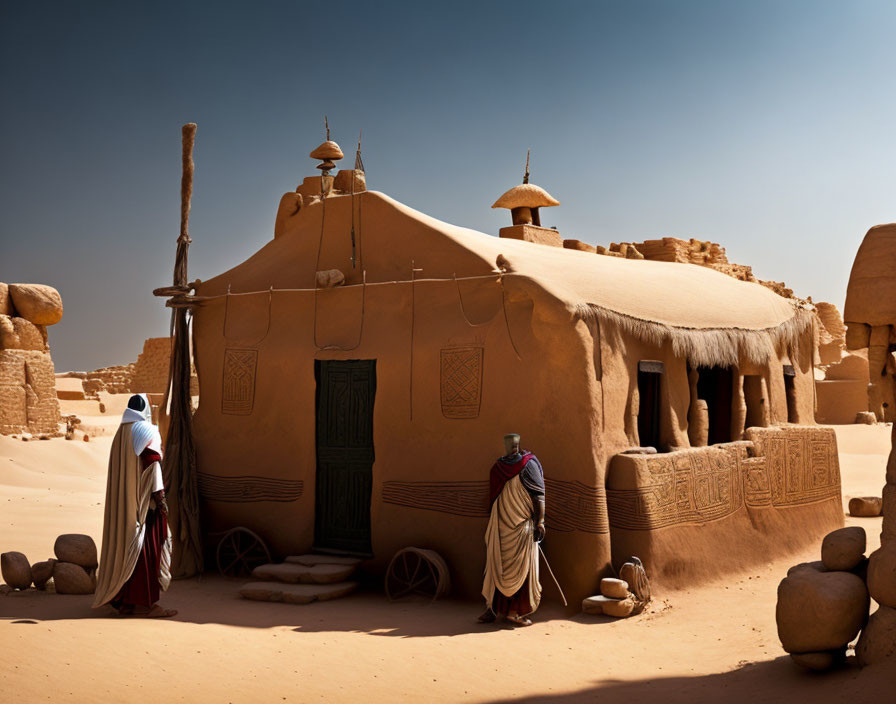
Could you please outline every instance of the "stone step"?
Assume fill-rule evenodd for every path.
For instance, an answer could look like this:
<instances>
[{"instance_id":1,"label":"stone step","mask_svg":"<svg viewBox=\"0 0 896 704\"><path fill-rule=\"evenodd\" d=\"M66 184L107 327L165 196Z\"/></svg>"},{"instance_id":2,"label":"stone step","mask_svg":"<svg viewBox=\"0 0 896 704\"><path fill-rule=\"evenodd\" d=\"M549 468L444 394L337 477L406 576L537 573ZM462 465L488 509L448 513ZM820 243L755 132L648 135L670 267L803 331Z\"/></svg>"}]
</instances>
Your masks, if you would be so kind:
<instances>
[{"instance_id":1,"label":"stone step","mask_svg":"<svg viewBox=\"0 0 896 704\"><path fill-rule=\"evenodd\" d=\"M343 597L354 591L358 586L358 582L343 582L331 584L286 584L275 582L266 581L248 583L242 586L239 593L243 598L260 601L279 602L295 604L306 604L316 601L324 601Z\"/></svg>"},{"instance_id":2,"label":"stone step","mask_svg":"<svg viewBox=\"0 0 896 704\"><path fill-rule=\"evenodd\" d=\"M359 558L344 556L316 554L303 554L305 555L290 556L285 559L286 563L310 566L321 565L330 565L357 566L361 561Z\"/></svg>"},{"instance_id":3,"label":"stone step","mask_svg":"<svg viewBox=\"0 0 896 704\"><path fill-rule=\"evenodd\" d=\"M355 565L328 564L308 565L289 563L281 564L266 564L255 568L252 573L253 578L269 581L277 581L285 583L322 584L328 584L346 581L355 570Z\"/></svg>"}]
</instances>

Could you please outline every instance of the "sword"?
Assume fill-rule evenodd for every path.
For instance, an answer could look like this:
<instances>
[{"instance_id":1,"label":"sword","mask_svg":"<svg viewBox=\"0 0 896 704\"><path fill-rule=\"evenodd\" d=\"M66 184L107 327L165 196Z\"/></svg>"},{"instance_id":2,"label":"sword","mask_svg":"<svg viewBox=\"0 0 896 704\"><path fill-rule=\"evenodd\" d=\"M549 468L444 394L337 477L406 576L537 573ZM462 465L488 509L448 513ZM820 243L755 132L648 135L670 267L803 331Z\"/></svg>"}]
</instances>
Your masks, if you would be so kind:
<instances>
[{"instance_id":1,"label":"sword","mask_svg":"<svg viewBox=\"0 0 896 704\"><path fill-rule=\"evenodd\" d=\"M546 554L544 552L540 542L536 542L537 546L542 558L543 558L548 571L552 579L557 587L563 601L564 606L568 606L568 604L562 589L552 570L547 558Z\"/></svg>"}]
</instances>

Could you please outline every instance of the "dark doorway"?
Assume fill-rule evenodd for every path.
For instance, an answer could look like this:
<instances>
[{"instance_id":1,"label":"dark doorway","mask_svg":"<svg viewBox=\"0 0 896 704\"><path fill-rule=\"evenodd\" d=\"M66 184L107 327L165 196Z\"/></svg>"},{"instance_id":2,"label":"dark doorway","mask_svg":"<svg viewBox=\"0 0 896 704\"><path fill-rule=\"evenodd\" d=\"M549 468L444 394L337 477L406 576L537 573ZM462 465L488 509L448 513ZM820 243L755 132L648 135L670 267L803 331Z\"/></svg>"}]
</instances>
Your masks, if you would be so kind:
<instances>
[{"instance_id":1,"label":"dark doorway","mask_svg":"<svg viewBox=\"0 0 896 704\"><path fill-rule=\"evenodd\" d=\"M746 411L745 428L754 427L763 427L766 425L765 418L765 400L762 387L762 377L758 375L743 375L743 390L746 407Z\"/></svg>"},{"instance_id":2,"label":"dark doorway","mask_svg":"<svg viewBox=\"0 0 896 704\"><path fill-rule=\"evenodd\" d=\"M315 367L317 386L316 409L317 413L316 436L317 466L314 550L370 555L370 506L374 455L373 438L373 415L376 381L375 360L316 360Z\"/></svg>"},{"instance_id":3,"label":"dark doorway","mask_svg":"<svg viewBox=\"0 0 896 704\"><path fill-rule=\"evenodd\" d=\"M663 362L640 361L638 369L638 389L639 395L638 432L640 445L646 447L653 447L660 451L661 393L661 384L664 367Z\"/></svg>"},{"instance_id":4,"label":"dark doorway","mask_svg":"<svg viewBox=\"0 0 896 704\"><path fill-rule=\"evenodd\" d=\"M698 398L705 400L707 404L709 425L707 441L709 445L731 441L733 373L730 367L701 367L697 367L698 375L697 390Z\"/></svg>"},{"instance_id":5,"label":"dark doorway","mask_svg":"<svg viewBox=\"0 0 896 704\"><path fill-rule=\"evenodd\" d=\"M797 423L797 400L795 380L796 378L794 366L788 365L784 365L783 371L784 377L787 407L787 421L790 423Z\"/></svg>"}]
</instances>

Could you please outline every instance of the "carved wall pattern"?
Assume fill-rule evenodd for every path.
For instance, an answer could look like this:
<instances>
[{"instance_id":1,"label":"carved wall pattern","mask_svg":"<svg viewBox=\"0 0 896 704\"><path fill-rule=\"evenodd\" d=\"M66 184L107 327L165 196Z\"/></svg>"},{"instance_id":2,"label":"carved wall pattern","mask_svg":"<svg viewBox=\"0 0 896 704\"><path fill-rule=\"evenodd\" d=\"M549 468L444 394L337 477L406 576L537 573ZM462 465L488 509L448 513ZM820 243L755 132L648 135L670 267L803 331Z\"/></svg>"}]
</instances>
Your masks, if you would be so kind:
<instances>
[{"instance_id":1,"label":"carved wall pattern","mask_svg":"<svg viewBox=\"0 0 896 704\"><path fill-rule=\"evenodd\" d=\"M490 510L488 499L489 481L445 482L412 482L388 481L383 484L383 502L404 507L441 512L460 516L487 518ZM600 534L608 533L609 529L604 492L601 488L588 486L580 482L546 478L546 524L548 529L563 532L577 531Z\"/></svg>"},{"instance_id":2,"label":"carved wall pattern","mask_svg":"<svg viewBox=\"0 0 896 704\"><path fill-rule=\"evenodd\" d=\"M236 415L249 415L253 410L258 350L240 349L225 349L222 385L222 413Z\"/></svg>"},{"instance_id":3,"label":"carved wall pattern","mask_svg":"<svg viewBox=\"0 0 896 704\"><path fill-rule=\"evenodd\" d=\"M651 480L647 486L638 489L606 491L610 522L613 527L635 530L654 529L685 523L703 523L724 518L743 506L743 495L739 464L746 458L746 448L741 445L727 445L644 457Z\"/></svg>"},{"instance_id":4,"label":"carved wall pattern","mask_svg":"<svg viewBox=\"0 0 896 704\"><path fill-rule=\"evenodd\" d=\"M636 489L606 491L610 523L613 527L632 530L649 530L675 525L708 523L731 514L743 507L784 507L816 503L840 496L840 476L834 431L829 428L752 428L748 433L756 456L749 457L746 443L694 449L643 458L651 478L647 485Z\"/></svg>"},{"instance_id":5,"label":"carved wall pattern","mask_svg":"<svg viewBox=\"0 0 896 704\"><path fill-rule=\"evenodd\" d=\"M480 413L484 347L465 347L463 348L450 348L441 350L440 369L440 389L442 413L446 418L461 419L477 418Z\"/></svg>"},{"instance_id":6,"label":"carved wall pattern","mask_svg":"<svg viewBox=\"0 0 896 704\"><path fill-rule=\"evenodd\" d=\"M268 501L273 502L290 502L298 500L303 495L304 483L300 480L285 480L249 475L229 477L199 472L197 473L199 494L202 498L210 501L238 503L244 503Z\"/></svg>"}]
</instances>

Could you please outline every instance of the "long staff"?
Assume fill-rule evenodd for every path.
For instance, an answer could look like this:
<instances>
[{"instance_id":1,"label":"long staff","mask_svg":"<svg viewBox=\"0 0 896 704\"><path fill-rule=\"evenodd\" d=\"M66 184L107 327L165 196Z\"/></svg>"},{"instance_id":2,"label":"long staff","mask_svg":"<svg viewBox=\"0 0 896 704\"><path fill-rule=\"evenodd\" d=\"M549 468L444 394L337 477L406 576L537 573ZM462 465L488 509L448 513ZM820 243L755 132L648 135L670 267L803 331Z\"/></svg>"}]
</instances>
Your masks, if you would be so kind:
<instances>
[{"instance_id":1,"label":"long staff","mask_svg":"<svg viewBox=\"0 0 896 704\"><path fill-rule=\"evenodd\" d=\"M552 579L557 587L563 601L564 606L569 606L563 591L559 583L552 570L546 555L542 547L540 542L537 542L539 552L544 560L545 565Z\"/></svg>"}]
</instances>

